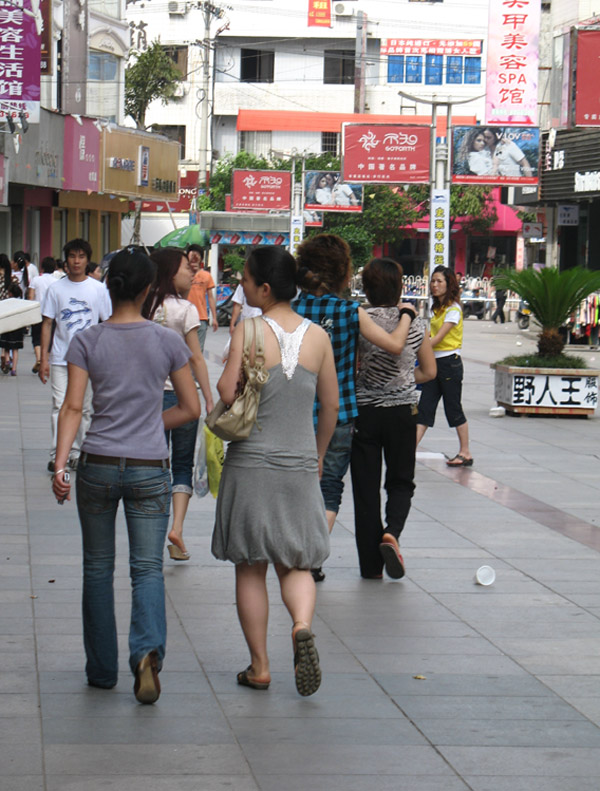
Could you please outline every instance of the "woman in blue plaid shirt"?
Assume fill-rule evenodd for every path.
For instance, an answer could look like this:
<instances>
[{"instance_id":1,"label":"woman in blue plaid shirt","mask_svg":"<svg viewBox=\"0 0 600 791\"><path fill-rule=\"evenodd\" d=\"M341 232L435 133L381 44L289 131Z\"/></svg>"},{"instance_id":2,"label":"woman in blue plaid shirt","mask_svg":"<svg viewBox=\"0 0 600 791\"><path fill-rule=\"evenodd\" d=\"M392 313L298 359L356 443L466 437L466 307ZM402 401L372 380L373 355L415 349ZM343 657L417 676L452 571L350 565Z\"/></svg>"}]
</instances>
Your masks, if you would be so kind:
<instances>
[{"instance_id":1,"label":"woman in blue plaid shirt","mask_svg":"<svg viewBox=\"0 0 600 791\"><path fill-rule=\"evenodd\" d=\"M414 314L414 308L408 304L395 330L389 333L376 324L358 303L341 297L341 293L347 288L352 274L350 248L343 238L333 234L320 234L304 241L298 248L299 275L302 292L292 306L299 315L310 319L325 329L329 335L333 348L339 387L339 413L337 425L324 459L321 485L330 533L333 528L341 502L344 485L343 480L350 463L353 424L358 414L355 388L356 350L359 335L388 352L399 354L403 351ZM325 576L321 569L313 569L313 576L317 582L323 580ZM319 406L315 401L315 422Z\"/></svg>"}]
</instances>

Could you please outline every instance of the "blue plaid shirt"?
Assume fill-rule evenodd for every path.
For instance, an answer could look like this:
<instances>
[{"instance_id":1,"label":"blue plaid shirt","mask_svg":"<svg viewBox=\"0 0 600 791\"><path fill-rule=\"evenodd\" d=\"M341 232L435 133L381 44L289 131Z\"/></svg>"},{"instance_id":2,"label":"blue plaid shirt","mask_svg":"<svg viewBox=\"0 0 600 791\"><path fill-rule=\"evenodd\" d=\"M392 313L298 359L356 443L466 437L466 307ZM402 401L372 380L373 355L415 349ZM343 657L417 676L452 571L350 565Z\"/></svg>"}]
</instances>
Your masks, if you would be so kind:
<instances>
[{"instance_id":1,"label":"blue plaid shirt","mask_svg":"<svg viewBox=\"0 0 600 791\"><path fill-rule=\"evenodd\" d=\"M328 333L333 347L339 390L339 406L338 425L348 424L358 415L356 399L355 384L356 351L359 332L358 303L340 298L333 294L327 294L317 297L302 291L297 300L292 303L292 307L299 315L307 318L319 325ZM314 413L315 427L318 413L318 401L316 399Z\"/></svg>"}]
</instances>

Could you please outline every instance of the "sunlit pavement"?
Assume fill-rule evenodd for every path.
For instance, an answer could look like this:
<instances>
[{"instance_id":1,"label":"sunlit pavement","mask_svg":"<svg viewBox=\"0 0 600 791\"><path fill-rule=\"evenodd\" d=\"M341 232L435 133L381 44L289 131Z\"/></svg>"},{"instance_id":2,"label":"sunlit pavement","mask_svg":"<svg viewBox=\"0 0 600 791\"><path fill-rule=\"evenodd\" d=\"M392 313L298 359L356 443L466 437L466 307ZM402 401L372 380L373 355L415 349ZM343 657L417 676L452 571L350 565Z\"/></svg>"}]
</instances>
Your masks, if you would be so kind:
<instances>
[{"instance_id":1,"label":"sunlit pavement","mask_svg":"<svg viewBox=\"0 0 600 791\"><path fill-rule=\"evenodd\" d=\"M360 581L354 549L352 499L348 485L332 539L332 550L319 591L315 631L323 669L323 685L315 697L299 698L294 687L289 618L280 603L274 576L269 641L273 682L267 693L236 686L235 674L249 663L236 616L232 566L213 560L209 550L215 500L193 498L186 525L186 542L192 556L188 564L165 560L169 638L160 699L153 707L136 704L127 662L129 595L126 538L121 517L115 582L121 645L121 677L115 690L103 691L85 686L80 610L81 565L78 523L73 502L58 507L51 495L48 459L50 392L30 372L33 361L30 347L21 356L19 376L0 378L0 500L3 549L1 558L0 787L3 791L211 791L221 789L276 791L398 791L597 791L600 774L600 705L599 419L492 418L493 376L488 363L534 346L534 333L471 319L466 322L464 405L470 428L474 468L449 471L443 456L457 453L456 433L447 427L440 407L436 426L426 434L418 457L416 494L402 543L408 574L402 581ZM227 332L223 328L206 340L211 381L216 383ZM493 566L497 579L489 589L473 583L478 566ZM583 352L593 367L600 353Z\"/></svg>"}]
</instances>

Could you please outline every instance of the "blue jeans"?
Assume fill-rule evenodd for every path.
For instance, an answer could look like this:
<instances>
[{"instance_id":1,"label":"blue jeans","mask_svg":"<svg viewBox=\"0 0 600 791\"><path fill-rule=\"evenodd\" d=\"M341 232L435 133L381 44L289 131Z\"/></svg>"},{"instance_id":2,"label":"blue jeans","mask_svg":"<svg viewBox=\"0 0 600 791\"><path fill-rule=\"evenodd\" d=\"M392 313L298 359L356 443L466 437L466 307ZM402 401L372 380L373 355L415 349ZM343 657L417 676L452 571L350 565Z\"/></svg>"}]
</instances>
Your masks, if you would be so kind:
<instances>
[{"instance_id":1,"label":"blue jeans","mask_svg":"<svg viewBox=\"0 0 600 791\"><path fill-rule=\"evenodd\" d=\"M160 669L165 654L166 634L165 597L163 571L163 553L170 512L170 482L168 469L159 467L112 465L85 463L83 453L76 475L76 496L83 541L83 600L82 604L84 643L87 658L86 671L90 684L109 688L117 684L118 666L117 632L114 608L115 524L119 500L123 500L130 547L130 573L132 589L132 601L129 642L130 666L133 672L141 659L152 650L157 650Z\"/></svg>"},{"instance_id":2,"label":"blue jeans","mask_svg":"<svg viewBox=\"0 0 600 791\"><path fill-rule=\"evenodd\" d=\"M167 442L171 449L172 493L182 492L193 495L192 481L195 458L195 447L199 421L196 419L165 433ZM165 390L163 400L163 411L177 404L177 397L174 391Z\"/></svg>"},{"instance_id":3,"label":"blue jeans","mask_svg":"<svg viewBox=\"0 0 600 791\"><path fill-rule=\"evenodd\" d=\"M320 484L326 510L338 513L341 503L344 486L343 479L347 472L350 463L352 446L353 422L336 426L336 427L323 460L323 471Z\"/></svg>"}]
</instances>

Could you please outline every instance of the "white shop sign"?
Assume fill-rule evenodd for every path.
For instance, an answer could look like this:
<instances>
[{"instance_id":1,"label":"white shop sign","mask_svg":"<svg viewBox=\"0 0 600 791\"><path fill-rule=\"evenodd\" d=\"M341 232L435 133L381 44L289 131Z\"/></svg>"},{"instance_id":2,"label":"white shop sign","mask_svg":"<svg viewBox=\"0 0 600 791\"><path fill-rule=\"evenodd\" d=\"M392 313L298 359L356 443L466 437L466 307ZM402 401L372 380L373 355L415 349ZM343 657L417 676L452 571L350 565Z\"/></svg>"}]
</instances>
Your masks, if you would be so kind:
<instances>
[{"instance_id":1,"label":"white shop sign","mask_svg":"<svg viewBox=\"0 0 600 791\"><path fill-rule=\"evenodd\" d=\"M514 374L510 376L496 377L496 388L495 396L497 401L506 404L516 406L547 407L557 407L594 409L597 405L598 399L598 377L594 375L569 374L566 370L564 374Z\"/></svg>"},{"instance_id":2,"label":"white shop sign","mask_svg":"<svg viewBox=\"0 0 600 791\"><path fill-rule=\"evenodd\" d=\"M577 226L579 223L579 205L562 205L558 204L557 221L557 226Z\"/></svg>"}]
</instances>

